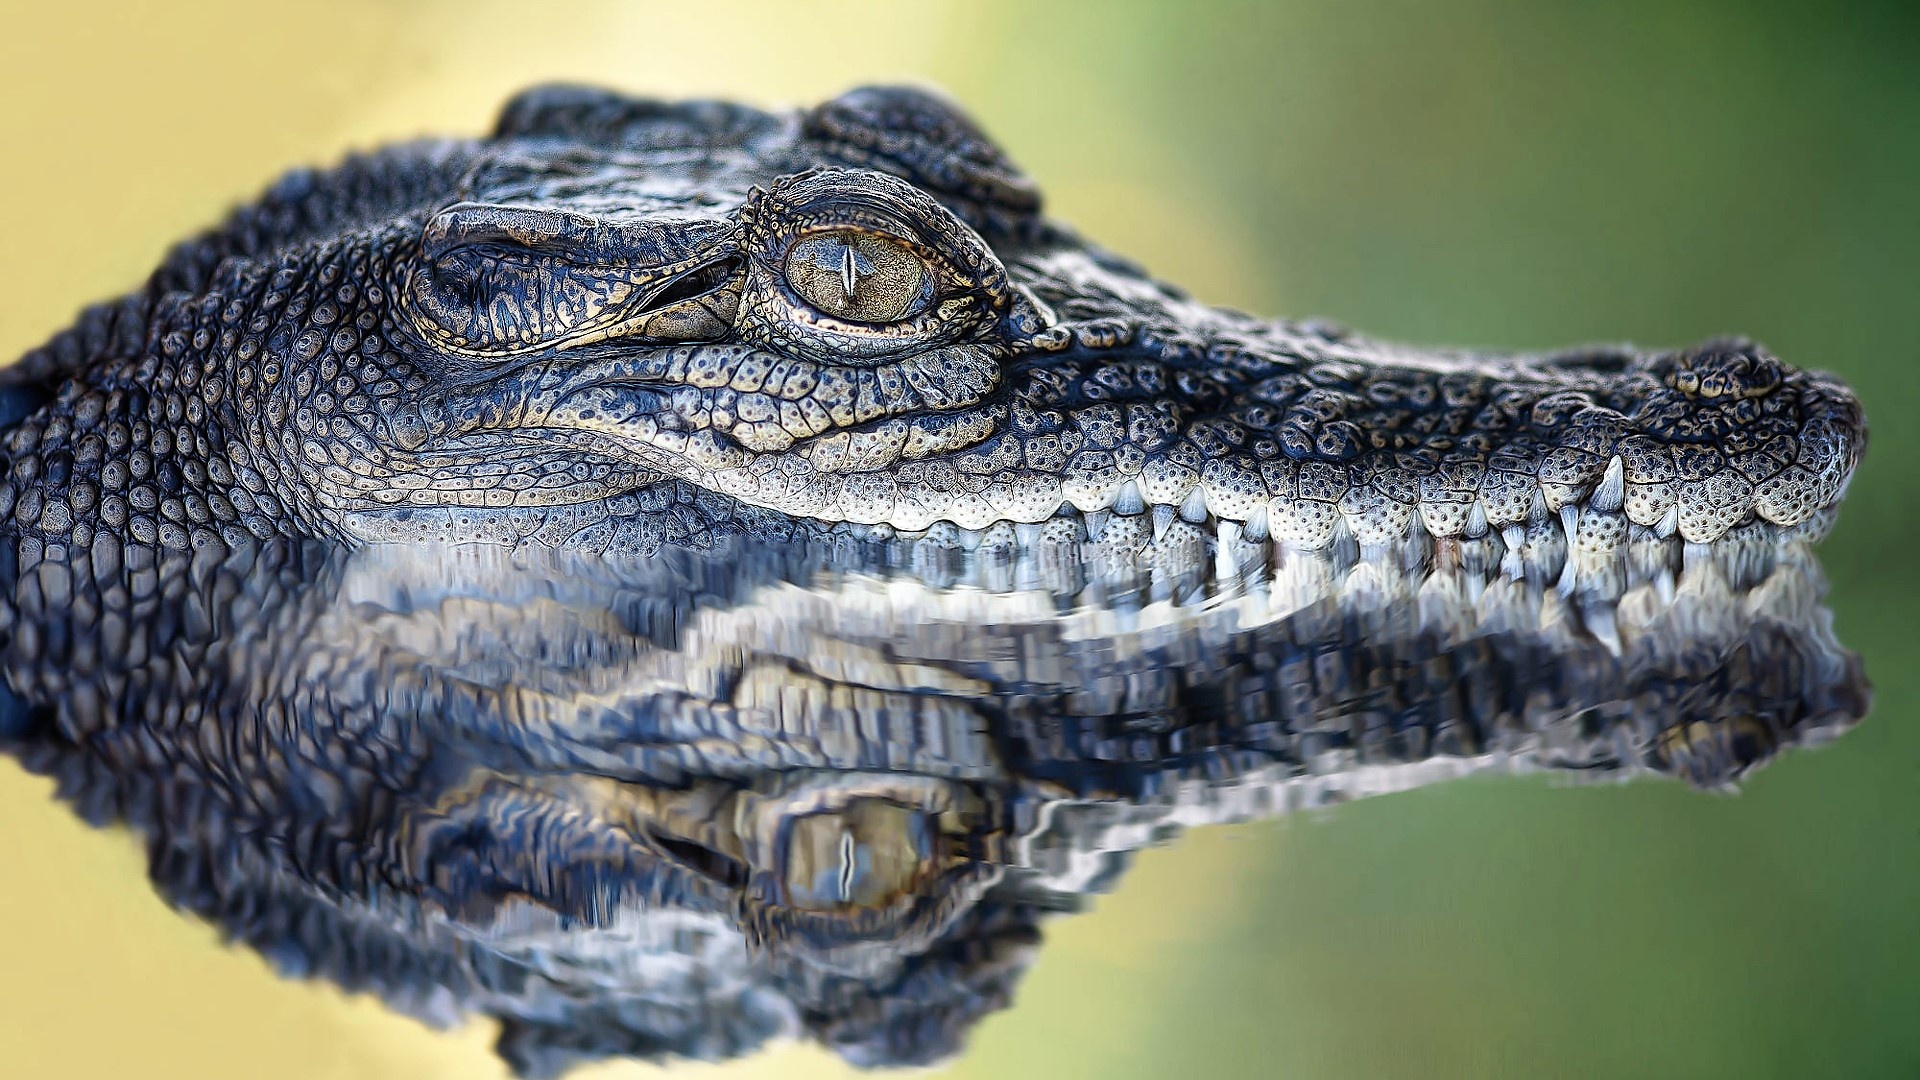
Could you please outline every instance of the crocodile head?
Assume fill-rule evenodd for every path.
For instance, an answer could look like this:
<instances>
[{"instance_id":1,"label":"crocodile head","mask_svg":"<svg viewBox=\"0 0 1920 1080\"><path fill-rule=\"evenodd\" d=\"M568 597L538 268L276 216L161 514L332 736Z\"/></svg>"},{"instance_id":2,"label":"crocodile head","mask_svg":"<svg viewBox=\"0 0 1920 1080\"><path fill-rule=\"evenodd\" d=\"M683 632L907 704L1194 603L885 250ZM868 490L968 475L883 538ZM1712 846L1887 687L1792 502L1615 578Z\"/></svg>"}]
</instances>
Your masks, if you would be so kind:
<instances>
[{"instance_id":1,"label":"crocodile head","mask_svg":"<svg viewBox=\"0 0 1920 1080\"><path fill-rule=\"evenodd\" d=\"M1668 354L1605 348L1537 359L1423 352L1200 306L1045 221L1033 188L970 123L925 93L867 89L795 115L549 88L514 101L489 139L401 146L284 181L222 229L180 247L139 295L97 309L1 378L0 591L0 743L97 820L122 817L147 836L162 891L282 964L444 1019L450 1007L502 1016L501 1053L528 1075L605 1054L731 1056L783 1031L808 1033L861 1065L935 1061L1012 993L1044 915L1108 885L1131 851L1185 822L1240 820L1510 764L1606 775L1651 770L1721 786L1786 748L1835 736L1866 708L1859 666L1833 639L1804 538L1824 530L1863 445L1861 412L1845 388L1733 340ZM1212 560L1233 568L1211 602L1153 616L1102 603ZM780 542L807 534L893 538L886 577L832 546ZM972 559L961 589L951 554L1087 543L1089 561ZM532 542L520 549L253 541L254 537ZM1577 569L1571 605L1533 572L1551 559ZM1357 558L1398 544L1432 560ZM1323 553L1266 561L1268 543Z\"/></svg>"},{"instance_id":2,"label":"crocodile head","mask_svg":"<svg viewBox=\"0 0 1920 1080\"><path fill-rule=\"evenodd\" d=\"M322 173L295 173L221 229L177 249L142 295L94 311L15 371L52 398L13 430L5 502L19 528L51 537L106 529L174 547L239 533L559 542L630 549L746 528L936 530L959 541L993 527L1045 527L1074 538L1137 540L1175 526L1303 548L1494 535L1517 553L1549 543L1605 552L1639 540L1816 535L1825 529L1865 442L1861 409L1844 386L1732 339L1671 353L1605 347L1534 358L1420 351L1362 340L1321 324L1262 321L1195 303L1043 219L1035 189L966 118L925 92L867 88L797 114L710 103L666 105L587 90L546 88L514 100L489 139L395 147Z\"/></svg>"}]
</instances>

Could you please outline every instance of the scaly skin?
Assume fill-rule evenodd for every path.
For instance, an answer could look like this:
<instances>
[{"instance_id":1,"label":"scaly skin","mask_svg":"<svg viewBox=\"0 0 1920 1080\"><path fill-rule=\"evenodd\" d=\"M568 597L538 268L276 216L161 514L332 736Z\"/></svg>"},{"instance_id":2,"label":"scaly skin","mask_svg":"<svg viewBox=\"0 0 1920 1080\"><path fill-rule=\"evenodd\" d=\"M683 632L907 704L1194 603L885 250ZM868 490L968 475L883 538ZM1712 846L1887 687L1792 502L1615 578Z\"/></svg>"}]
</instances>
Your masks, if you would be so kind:
<instances>
[{"instance_id":1,"label":"scaly skin","mask_svg":"<svg viewBox=\"0 0 1920 1080\"><path fill-rule=\"evenodd\" d=\"M295 975L327 978L439 1023L477 1012L502 1020L501 1055L526 1076L609 1055L728 1057L785 1034L815 1038L858 1064L929 1062L953 1052L978 1017L1007 1004L1046 916L1110 886L1131 851L1193 823L1254 818L1495 767L1670 775L1723 786L1783 749L1837 735L1867 707L1859 664L1833 640L1808 542L1826 529L1864 437L1847 391L1735 342L1658 356L1603 349L1541 361L1419 353L1195 305L1039 218L1035 192L964 120L922 93L864 90L797 116L544 89L510 104L493 139L409 145L287 180L220 230L177 249L141 294L97 309L5 375L0 404L9 467L0 494L0 742L96 822L123 820L144 838L160 892Z\"/></svg>"},{"instance_id":2,"label":"scaly skin","mask_svg":"<svg viewBox=\"0 0 1920 1080\"><path fill-rule=\"evenodd\" d=\"M1577 550L1608 557L1636 538L1711 543L1746 521L1783 536L1820 532L1856 464L1865 435L1858 403L1834 380L1789 368L1749 343L1721 342L1672 354L1603 349L1535 359L1413 352L1309 324L1265 322L1192 303L1039 217L1035 190L962 116L917 91L862 90L797 115L706 103L668 106L588 91L543 89L510 103L492 139L395 147L320 174L296 173L219 231L177 249L143 294L98 310L15 369L20 391L53 397L13 431L1 508L23 532L84 543L100 531L172 548L279 535L371 540L484 539L634 551L750 528L859 523L903 532L1045 522L1124 540L1181 519L1229 537L1317 550L1350 536L1364 546L1498 534L1518 553L1552 529Z\"/></svg>"}]
</instances>

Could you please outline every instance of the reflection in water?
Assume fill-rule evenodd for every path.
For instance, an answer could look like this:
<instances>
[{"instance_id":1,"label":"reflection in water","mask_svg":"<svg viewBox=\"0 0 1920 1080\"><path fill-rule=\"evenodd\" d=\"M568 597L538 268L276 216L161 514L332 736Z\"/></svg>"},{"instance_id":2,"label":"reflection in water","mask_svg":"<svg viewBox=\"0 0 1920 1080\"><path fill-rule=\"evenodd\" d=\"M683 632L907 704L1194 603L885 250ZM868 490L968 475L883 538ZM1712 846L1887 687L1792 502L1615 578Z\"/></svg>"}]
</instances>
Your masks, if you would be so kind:
<instances>
[{"instance_id":1,"label":"reflection in water","mask_svg":"<svg viewBox=\"0 0 1920 1080\"><path fill-rule=\"evenodd\" d=\"M1113 885L1131 853L1191 825L1255 819L1492 768L1544 768L1610 776L1655 771L1718 787L1782 750L1843 731L1866 707L1859 665L1832 637L1817 566L1804 546L1732 541L1682 554L1674 543L1634 549L1605 601L1504 572L1490 540L1358 560L1354 549L1218 562L1212 578L1176 577L1101 544L1006 545L887 539L842 527L835 538L775 546L750 540L626 561L546 549L317 546L288 543L197 553L120 546L104 534L88 549L18 543L5 570L7 744L93 822L125 821L146 838L155 886L294 976L325 978L437 1023L478 1011L502 1018L501 1054L530 1076L607 1055L729 1057L781 1036L814 1037L856 1063L925 1062L953 1052L980 1016L1007 1005L1046 919Z\"/></svg>"}]
</instances>

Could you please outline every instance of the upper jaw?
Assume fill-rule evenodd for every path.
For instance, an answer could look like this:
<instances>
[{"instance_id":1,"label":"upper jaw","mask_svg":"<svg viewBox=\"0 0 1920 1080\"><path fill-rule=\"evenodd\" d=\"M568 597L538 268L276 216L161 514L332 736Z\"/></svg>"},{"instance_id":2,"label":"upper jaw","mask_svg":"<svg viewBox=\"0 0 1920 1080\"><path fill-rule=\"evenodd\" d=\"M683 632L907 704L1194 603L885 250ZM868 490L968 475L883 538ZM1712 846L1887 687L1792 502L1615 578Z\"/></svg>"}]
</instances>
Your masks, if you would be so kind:
<instances>
[{"instance_id":1,"label":"upper jaw","mask_svg":"<svg viewBox=\"0 0 1920 1080\"><path fill-rule=\"evenodd\" d=\"M1637 539L1710 543L1740 525L1743 536L1787 539L1822 534L1865 445L1859 402L1834 379L1788 368L1749 342L1720 342L1666 354L1593 353L1574 363L1377 352L1394 363L1368 366L1337 355L1369 356L1368 346L1328 347L1323 358L1295 340L1257 362L1172 359L1150 340L1054 332L1052 348L955 344L868 367L836 365L729 343L593 349L561 355L476 391L477 400L519 397L520 407L493 414L529 442L588 443L643 474L673 476L751 506L822 523L850 522L914 534L938 523L976 532L998 523L1034 526L1064 514L1091 527L1143 515L1161 535L1174 520L1314 551L1349 537L1363 545L1393 543L1416 531L1432 541L1498 536L1512 549L1543 528L1580 550L1604 551ZM1107 371L1131 371L1125 392L1091 393ZM1376 448L1342 445L1333 436L1373 440Z\"/></svg>"}]
</instances>

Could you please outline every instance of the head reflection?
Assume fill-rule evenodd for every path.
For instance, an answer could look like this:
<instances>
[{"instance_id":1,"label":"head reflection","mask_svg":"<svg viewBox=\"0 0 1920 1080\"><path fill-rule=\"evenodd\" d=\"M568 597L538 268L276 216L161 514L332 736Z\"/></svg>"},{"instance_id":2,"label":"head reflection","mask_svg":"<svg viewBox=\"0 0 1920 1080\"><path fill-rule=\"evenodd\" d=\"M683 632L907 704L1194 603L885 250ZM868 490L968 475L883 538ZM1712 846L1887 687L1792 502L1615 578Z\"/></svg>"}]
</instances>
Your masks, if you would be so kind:
<instances>
[{"instance_id":1,"label":"head reflection","mask_svg":"<svg viewBox=\"0 0 1920 1080\"><path fill-rule=\"evenodd\" d=\"M1178 602L1055 593L1018 566L1004 575L977 552L924 561L902 539L770 545L746 540L625 561L548 549L255 546L207 563L177 551L112 570L182 582L113 627L45 598L85 555L44 550L16 560L7 577L9 745L94 821L123 820L149 838L154 880L175 904L213 920L287 971L377 992L397 1008L444 1020L448 1006L502 1018L501 1053L525 1075L547 1075L600 1056L732 1057L778 1037L812 1037L861 1064L932 1062L953 1052L979 1017L1009 1002L1047 918L1116 883L1128 853L1190 825L1252 819L1489 769L1549 768L1605 777L1654 772L1721 787L1784 750L1843 732L1866 706L1858 664L1831 636L1818 568L1804 548L1765 548L1689 563L1673 581L1630 584L1606 612L1618 640L1600 640L1551 584L1506 577L1490 559L1384 567L1326 552L1207 582ZM109 635L118 664L92 662Z\"/></svg>"}]
</instances>

